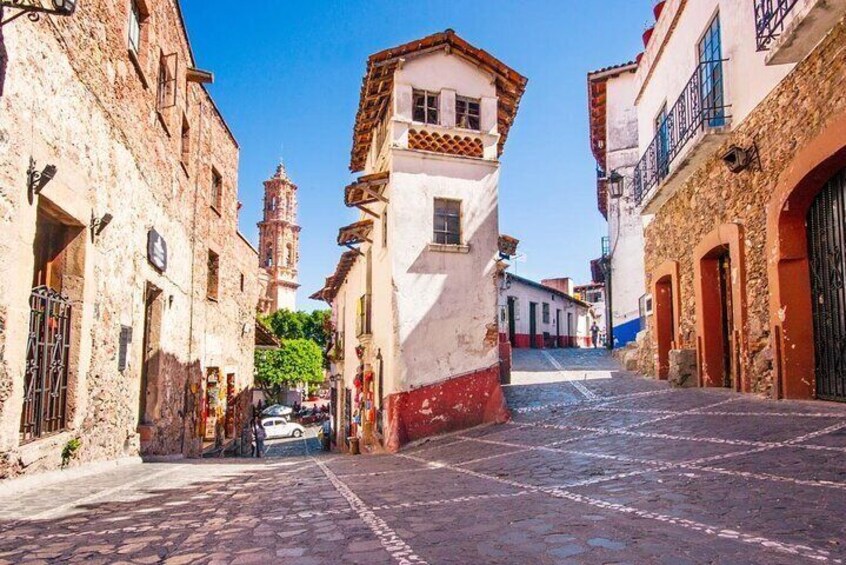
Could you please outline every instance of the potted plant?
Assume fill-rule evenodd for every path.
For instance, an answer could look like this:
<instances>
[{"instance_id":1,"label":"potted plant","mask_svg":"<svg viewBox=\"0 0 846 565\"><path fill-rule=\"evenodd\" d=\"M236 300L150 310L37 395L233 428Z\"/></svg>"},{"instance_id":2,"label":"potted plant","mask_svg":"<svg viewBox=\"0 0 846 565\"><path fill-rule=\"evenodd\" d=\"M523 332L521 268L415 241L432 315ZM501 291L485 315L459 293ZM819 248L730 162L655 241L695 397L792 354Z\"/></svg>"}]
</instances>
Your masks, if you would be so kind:
<instances>
[{"instance_id":1,"label":"potted plant","mask_svg":"<svg viewBox=\"0 0 846 565\"><path fill-rule=\"evenodd\" d=\"M666 4L666 0L658 0L653 7L653 11L656 21L659 19L662 12Z\"/></svg>"}]
</instances>

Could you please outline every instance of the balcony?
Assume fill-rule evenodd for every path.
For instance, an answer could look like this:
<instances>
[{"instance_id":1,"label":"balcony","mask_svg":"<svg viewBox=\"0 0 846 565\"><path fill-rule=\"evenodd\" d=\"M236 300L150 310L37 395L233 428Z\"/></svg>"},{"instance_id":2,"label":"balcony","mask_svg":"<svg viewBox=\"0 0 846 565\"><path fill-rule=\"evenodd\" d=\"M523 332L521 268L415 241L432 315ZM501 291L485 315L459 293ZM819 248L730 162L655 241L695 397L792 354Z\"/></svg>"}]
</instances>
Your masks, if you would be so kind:
<instances>
[{"instance_id":1,"label":"balcony","mask_svg":"<svg viewBox=\"0 0 846 565\"><path fill-rule=\"evenodd\" d=\"M371 325L371 294L364 294L359 299L357 306L356 329L357 337L369 336L372 332Z\"/></svg>"},{"instance_id":2,"label":"balcony","mask_svg":"<svg viewBox=\"0 0 846 565\"><path fill-rule=\"evenodd\" d=\"M643 207L643 213L654 213L673 193L684 179L682 172L697 165L715 150L724 135L730 122L729 105L725 102L724 87L724 59L700 63L680 95L657 128L656 135L637 164L634 171L634 195L636 204Z\"/></svg>"},{"instance_id":3,"label":"balcony","mask_svg":"<svg viewBox=\"0 0 846 565\"><path fill-rule=\"evenodd\" d=\"M766 61L768 65L795 63L805 58L846 13L846 0L754 0L757 45L758 51L769 51Z\"/></svg>"}]
</instances>

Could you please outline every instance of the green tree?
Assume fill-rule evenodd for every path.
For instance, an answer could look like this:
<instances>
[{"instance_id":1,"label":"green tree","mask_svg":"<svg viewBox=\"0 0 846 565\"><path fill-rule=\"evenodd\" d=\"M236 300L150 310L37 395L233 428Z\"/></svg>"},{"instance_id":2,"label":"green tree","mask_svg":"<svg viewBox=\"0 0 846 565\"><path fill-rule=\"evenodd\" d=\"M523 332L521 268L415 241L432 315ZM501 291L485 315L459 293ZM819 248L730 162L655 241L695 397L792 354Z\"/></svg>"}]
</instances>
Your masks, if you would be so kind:
<instances>
[{"instance_id":1,"label":"green tree","mask_svg":"<svg viewBox=\"0 0 846 565\"><path fill-rule=\"evenodd\" d=\"M324 381L323 364L323 355L320 348L314 341L306 339L290 339L283 342L280 348L267 350L255 350L255 361L256 383L270 397L279 400L283 387L292 387L302 383L310 387L318 385Z\"/></svg>"},{"instance_id":2,"label":"green tree","mask_svg":"<svg viewBox=\"0 0 846 565\"><path fill-rule=\"evenodd\" d=\"M330 337L328 323L331 314L331 310L317 310L310 313L302 311L295 312L287 309L281 309L263 318L262 322L281 340L298 339L308 339L314 341L323 351L329 341Z\"/></svg>"}]
</instances>

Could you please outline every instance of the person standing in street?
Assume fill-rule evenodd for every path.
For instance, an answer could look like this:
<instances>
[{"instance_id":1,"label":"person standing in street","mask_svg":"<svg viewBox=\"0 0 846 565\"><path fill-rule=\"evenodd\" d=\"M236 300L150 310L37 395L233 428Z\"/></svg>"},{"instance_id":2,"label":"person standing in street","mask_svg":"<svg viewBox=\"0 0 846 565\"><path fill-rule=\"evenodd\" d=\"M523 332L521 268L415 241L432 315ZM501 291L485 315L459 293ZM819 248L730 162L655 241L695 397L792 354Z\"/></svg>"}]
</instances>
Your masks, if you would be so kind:
<instances>
[{"instance_id":1,"label":"person standing in street","mask_svg":"<svg viewBox=\"0 0 846 565\"><path fill-rule=\"evenodd\" d=\"M593 321L590 331L591 335L593 348L597 348L598 346L599 336L600 330L596 322L597 321Z\"/></svg>"},{"instance_id":2,"label":"person standing in street","mask_svg":"<svg viewBox=\"0 0 846 565\"><path fill-rule=\"evenodd\" d=\"M255 457L260 458L264 457L264 444L266 437L266 432L259 418L255 417L253 421L253 432L255 444Z\"/></svg>"}]
</instances>

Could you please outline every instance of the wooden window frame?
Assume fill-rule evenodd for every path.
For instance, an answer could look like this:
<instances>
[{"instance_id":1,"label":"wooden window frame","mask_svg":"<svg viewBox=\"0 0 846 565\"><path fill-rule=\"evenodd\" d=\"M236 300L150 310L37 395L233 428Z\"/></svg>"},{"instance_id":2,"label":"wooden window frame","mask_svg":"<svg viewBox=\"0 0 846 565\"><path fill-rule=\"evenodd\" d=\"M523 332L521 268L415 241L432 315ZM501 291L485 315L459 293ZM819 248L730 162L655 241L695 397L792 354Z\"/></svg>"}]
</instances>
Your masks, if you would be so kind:
<instances>
[{"instance_id":1,"label":"wooden window frame","mask_svg":"<svg viewBox=\"0 0 846 565\"><path fill-rule=\"evenodd\" d=\"M462 243L462 201L457 199L441 198L434 198L433 221L433 243L440 245L445 245L460 246ZM451 213L443 207L439 208L440 203L447 204L455 204L458 208L457 212ZM449 230L449 218L456 218L457 230L453 231ZM439 225L443 225L445 229L438 229Z\"/></svg>"},{"instance_id":2,"label":"wooden window frame","mask_svg":"<svg viewBox=\"0 0 846 565\"><path fill-rule=\"evenodd\" d=\"M481 131L481 100L479 99L461 96L456 96L455 101L456 128L466 129L474 131ZM475 115L472 111L471 105L475 105ZM460 109L460 104L464 104L464 110ZM476 122L474 126L472 122L474 118ZM466 120L466 124L461 122Z\"/></svg>"},{"instance_id":3,"label":"wooden window frame","mask_svg":"<svg viewBox=\"0 0 846 565\"><path fill-rule=\"evenodd\" d=\"M213 165L211 168L211 203L210 207L219 215L221 215L223 196L223 177Z\"/></svg>"},{"instance_id":4,"label":"wooden window frame","mask_svg":"<svg viewBox=\"0 0 846 565\"><path fill-rule=\"evenodd\" d=\"M412 89L412 120L415 122L436 125L440 125L440 94L422 89ZM423 96L423 119L418 119L417 112L417 101L419 96Z\"/></svg>"}]
</instances>

